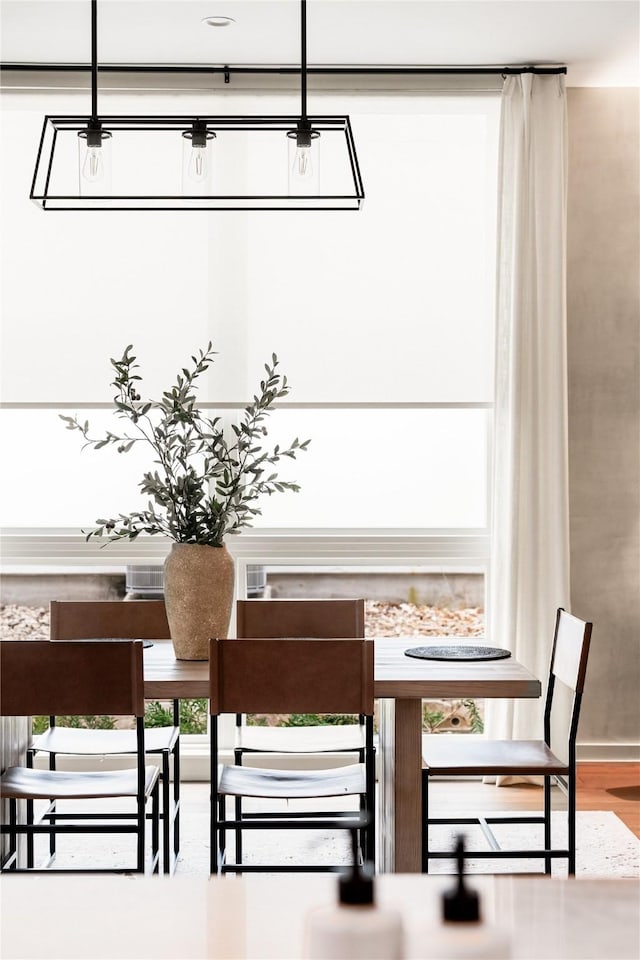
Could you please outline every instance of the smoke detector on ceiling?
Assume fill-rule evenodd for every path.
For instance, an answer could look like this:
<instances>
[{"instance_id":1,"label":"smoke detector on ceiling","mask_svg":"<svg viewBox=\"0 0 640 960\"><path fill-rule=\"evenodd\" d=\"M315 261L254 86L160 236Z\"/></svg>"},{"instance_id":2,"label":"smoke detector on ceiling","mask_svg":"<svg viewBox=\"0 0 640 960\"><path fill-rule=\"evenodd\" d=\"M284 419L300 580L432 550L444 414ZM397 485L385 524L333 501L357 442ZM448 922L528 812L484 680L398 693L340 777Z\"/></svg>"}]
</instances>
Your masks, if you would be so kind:
<instances>
[{"instance_id":1,"label":"smoke detector on ceiling","mask_svg":"<svg viewBox=\"0 0 640 960\"><path fill-rule=\"evenodd\" d=\"M213 27L227 27L236 22L235 19L224 15L214 15L209 17L203 18L202 22Z\"/></svg>"}]
</instances>

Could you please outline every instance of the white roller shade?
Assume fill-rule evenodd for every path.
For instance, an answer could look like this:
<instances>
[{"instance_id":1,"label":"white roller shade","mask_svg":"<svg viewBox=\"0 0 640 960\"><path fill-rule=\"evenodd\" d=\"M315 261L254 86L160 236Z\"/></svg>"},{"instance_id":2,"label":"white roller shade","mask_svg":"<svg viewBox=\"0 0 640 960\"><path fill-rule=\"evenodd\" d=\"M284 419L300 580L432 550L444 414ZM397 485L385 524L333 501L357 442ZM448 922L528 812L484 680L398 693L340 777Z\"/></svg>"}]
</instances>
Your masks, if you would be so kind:
<instances>
[{"instance_id":1,"label":"white roller shade","mask_svg":"<svg viewBox=\"0 0 640 960\"><path fill-rule=\"evenodd\" d=\"M315 95L317 112L350 111L367 196L363 211L355 213L44 212L27 200L43 113L47 111L82 113L88 108L81 95L10 93L3 99L2 213L5 231L2 265L2 398L3 402L90 403L110 400L108 360L131 342L145 362L150 391L164 388L185 357L212 338L222 356L205 400L242 401L252 392L265 360L276 350L295 387L294 400L316 402L487 402L492 396L494 246L497 97L357 96ZM199 97L156 94L148 100L128 94L106 94L103 109L123 114L139 112L142 101L149 113L177 113L205 106L208 112L277 112L291 108L294 96ZM249 167L262 161L254 155L245 159Z\"/></svg>"}]
</instances>

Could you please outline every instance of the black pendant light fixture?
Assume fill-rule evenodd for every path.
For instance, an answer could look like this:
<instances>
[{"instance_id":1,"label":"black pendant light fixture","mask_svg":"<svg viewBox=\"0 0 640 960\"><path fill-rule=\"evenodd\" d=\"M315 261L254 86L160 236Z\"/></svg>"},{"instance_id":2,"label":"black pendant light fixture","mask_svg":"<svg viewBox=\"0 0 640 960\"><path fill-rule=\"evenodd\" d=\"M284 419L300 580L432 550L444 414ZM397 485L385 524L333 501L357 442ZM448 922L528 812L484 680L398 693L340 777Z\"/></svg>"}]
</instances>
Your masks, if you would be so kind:
<instances>
[{"instance_id":1,"label":"black pendant light fixture","mask_svg":"<svg viewBox=\"0 0 640 960\"><path fill-rule=\"evenodd\" d=\"M306 49L306 0L301 0L301 114L295 130L287 132L287 136L290 142L289 159L289 194L317 195L320 191L320 167L319 144L314 145L314 140L320 139L320 131L313 129L307 114L307 72Z\"/></svg>"},{"instance_id":2,"label":"black pendant light fixture","mask_svg":"<svg viewBox=\"0 0 640 960\"><path fill-rule=\"evenodd\" d=\"M79 194L83 196L98 195L111 192L111 131L104 130L98 116L97 95L97 0L92 5L91 28L91 115L84 130L78 133L78 185Z\"/></svg>"},{"instance_id":3,"label":"black pendant light fixture","mask_svg":"<svg viewBox=\"0 0 640 960\"><path fill-rule=\"evenodd\" d=\"M90 117L45 116L30 196L44 210L357 210L365 199L349 116L308 116L307 106L306 0L301 0L301 110L299 116L101 116L98 111L97 0L91 0L91 113ZM320 167L320 148L323 153L322 178Z\"/></svg>"}]
</instances>

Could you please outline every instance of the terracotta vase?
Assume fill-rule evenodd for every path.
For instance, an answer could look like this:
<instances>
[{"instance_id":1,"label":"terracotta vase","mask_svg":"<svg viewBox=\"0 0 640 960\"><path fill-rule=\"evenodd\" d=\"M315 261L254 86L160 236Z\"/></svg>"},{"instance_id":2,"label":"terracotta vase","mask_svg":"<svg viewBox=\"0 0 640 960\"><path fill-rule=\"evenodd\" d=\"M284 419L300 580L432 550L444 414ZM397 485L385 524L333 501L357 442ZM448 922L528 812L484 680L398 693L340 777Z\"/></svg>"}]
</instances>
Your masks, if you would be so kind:
<instances>
[{"instance_id":1,"label":"terracotta vase","mask_svg":"<svg viewBox=\"0 0 640 960\"><path fill-rule=\"evenodd\" d=\"M164 590L166 611L176 658L182 660L208 660L209 639L227 637L232 607L234 588L234 562L226 547L216 547L205 545L175 543L164 563Z\"/></svg>"}]
</instances>

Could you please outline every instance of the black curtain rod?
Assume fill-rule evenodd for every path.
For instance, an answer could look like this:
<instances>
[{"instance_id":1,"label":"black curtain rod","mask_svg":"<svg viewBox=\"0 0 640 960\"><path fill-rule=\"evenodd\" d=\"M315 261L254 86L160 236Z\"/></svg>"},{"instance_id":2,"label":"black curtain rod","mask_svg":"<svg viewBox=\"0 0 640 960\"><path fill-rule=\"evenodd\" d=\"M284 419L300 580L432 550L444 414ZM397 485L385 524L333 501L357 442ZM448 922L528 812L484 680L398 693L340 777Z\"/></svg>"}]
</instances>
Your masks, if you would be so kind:
<instances>
[{"instance_id":1,"label":"black curtain rod","mask_svg":"<svg viewBox=\"0 0 640 960\"><path fill-rule=\"evenodd\" d=\"M519 66L477 66L367 67L307 67L307 74L328 75L386 75L390 76L413 75L516 75L528 73L544 75L567 74L566 65L552 66L523 65ZM300 74L301 67L180 65L139 65L101 64L98 70L103 73L192 74L223 74L227 82L231 74L262 74L293 75ZM8 71L59 72L91 72L91 64L54 64L0 63L0 70Z\"/></svg>"}]
</instances>

